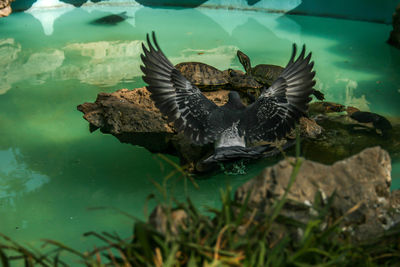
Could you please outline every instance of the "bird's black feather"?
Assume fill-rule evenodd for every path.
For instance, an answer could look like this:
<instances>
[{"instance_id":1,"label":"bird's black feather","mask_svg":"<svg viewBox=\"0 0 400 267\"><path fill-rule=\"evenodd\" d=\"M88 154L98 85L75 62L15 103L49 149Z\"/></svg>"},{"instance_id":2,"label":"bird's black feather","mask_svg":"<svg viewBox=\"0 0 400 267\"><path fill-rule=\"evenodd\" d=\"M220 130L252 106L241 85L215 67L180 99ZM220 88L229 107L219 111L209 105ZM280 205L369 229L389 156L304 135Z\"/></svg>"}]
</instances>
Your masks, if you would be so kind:
<instances>
[{"instance_id":1,"label":"bird's black feather","mask_svg":"<svg viewBox=\"0 0 400 267\"><path fill-rule=\"evenodd\" d=\"M272 141L282 138L290 132L298 121L300 117L304 115L307 110L311 98L312 88L315 84L314 78L315 72L312 71L313 66L313 62L310 62L311 58L311 52L305 58L305 46L303 46L301 53L295 61L296 50L296 46L293 44L293 51L290 59L287 65L278 78L269 88L264 88L260 96L257 101L248 107L242 115L240 126L240 132L245 135L246 141L250 143L258 141Z\"/></svg>"},{"instance_id":2,"label":"bird's black feather","mask_svg":"<svg viewBox=\"0 0 400 267\"><path fill-rule=\"evenodd\" d=\"M293 44L293 52L287 65L278 78L269 88L264 88L259 98L251 105L246 107L241 102L236 93L229 93L229 102L220 108L205 97L196 86L192 85L173 65L162 52L157 42L153 31L152 42L147 34L147 48L143 43L143 52L141 56L144 66L140 66L144 74L143 80L148 84L147 88L152 94L152 99L163 114L168 116L169 120L174 122L175 129L182 132L197 144L204 144L217 141L217 147L229 147L240 146L243 139L243 145L263 140L272 141L285 137L306 112L314 84L313 62L311 62L311 52L305 58L305 45L296 60L296 46Z\"/></svg>"},{"instance_id":3,"label":"bird's black feather","mask_svg":"<svg viewBox=\"0 0 400 267\"><path fill-rule=\"evenodd\" d=\"M147 35L147 48L143 43L143 53L141 57L144 66L140 67L144 74L143 79L148 85L147 88L151 93L156 106L163 114L168 116L169 121L173 121L175 127L178 131L182 131L194 142L198 144L204 144L214 142L223 129L220 127L211 126L210 121L210 115L214 112L218 112L219 107L205 97L198 88L190 83L174 66L165 56L159 47L153 31L153 44L150 40L149 35Z\"/></svg>"}]
</instances>

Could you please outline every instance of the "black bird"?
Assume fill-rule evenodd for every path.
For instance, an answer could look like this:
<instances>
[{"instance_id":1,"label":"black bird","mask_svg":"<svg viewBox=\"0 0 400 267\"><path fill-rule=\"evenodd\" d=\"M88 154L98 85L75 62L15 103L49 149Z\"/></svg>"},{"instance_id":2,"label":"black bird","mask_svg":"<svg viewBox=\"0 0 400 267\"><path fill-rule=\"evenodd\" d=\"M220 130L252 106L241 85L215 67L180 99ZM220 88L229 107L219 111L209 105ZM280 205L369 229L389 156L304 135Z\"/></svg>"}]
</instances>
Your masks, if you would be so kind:
<instances>
[{"instance_id":1,"label":"black bird","mask_svg":"<svg viewBox=\"0 0 400 267\"><path fill-rule=\"evenodd\" d=\"M205 97L198 88L190 83L174 66L166 57L161 50L156 40L154 31L152 37L152 43L147 33L147 47L142 43L143 53L141 57L144 66L140 67L144 74L143 80L148 84L147 88L152 94L151 96L157 108L173 122L176 129L181 131L195 143L201 145L214 142L215 148L214 155L206 159L205 162L215 162L240 158L259 158L267 151L272 149L268 146L250 146L259 141L274 141L282 138L293 129L299 118L307 112L308 104L311 100L310 95L313 91L315 73L312 69L311 52L305 58L305 45L295 61L297 45L293 44L293 51L290 59L286 67L281 74L272 84L269 88L264 87L259 98L249 106L245 106L241 101L237 92L233 91L229 93L229 100L225 105L220 107Z\"/></svg>"}]
</instances>

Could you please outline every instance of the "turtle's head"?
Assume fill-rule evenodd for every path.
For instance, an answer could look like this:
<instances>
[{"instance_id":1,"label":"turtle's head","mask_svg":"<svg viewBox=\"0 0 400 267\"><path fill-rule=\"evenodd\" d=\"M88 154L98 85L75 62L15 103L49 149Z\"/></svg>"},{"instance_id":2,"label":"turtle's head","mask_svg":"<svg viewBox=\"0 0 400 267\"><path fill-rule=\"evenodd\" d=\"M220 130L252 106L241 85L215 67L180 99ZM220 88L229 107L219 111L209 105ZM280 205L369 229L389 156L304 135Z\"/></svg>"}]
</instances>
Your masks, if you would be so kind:
<instances>
[{"instance_id":1,"label":"turtle's head","mask_svg":"<svg viewBox=\"0 0 400 267\"><path fill-rule=\"evenodd\" d=\"M226 71L228 71L228 75L231 77L236 77L240 76L240 75L242 72L237 71L230 68Z\"/></svg>"},{"instance_id":2,"label":"turtle's head","mask_svg":"<svg viewBox=\"0 0 400 267\"><path fill-rule=\"evenodd\" d=\"M249 74L250 73L251 65L250 58L245 54L239 50L237 52L237 56L240 62L244 68L246 72L247 73Z\"/></svg>"}]
</instances>

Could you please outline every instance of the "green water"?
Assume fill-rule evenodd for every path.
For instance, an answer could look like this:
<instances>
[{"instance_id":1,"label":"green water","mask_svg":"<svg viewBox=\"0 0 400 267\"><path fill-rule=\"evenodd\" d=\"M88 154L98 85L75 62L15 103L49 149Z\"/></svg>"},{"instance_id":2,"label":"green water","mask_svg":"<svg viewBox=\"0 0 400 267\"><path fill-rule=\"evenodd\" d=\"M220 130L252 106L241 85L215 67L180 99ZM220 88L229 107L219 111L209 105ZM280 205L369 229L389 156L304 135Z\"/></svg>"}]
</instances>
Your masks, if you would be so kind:
<instances>
[{"instance_id":1,"label":"green water","mask_svg":"<svg viewBox=\"0 0 400 267\"><path fill-rule=\"evenodd\" d=\"M235 56L238 48L253 58L253 64L266 63L285 65L290 55L292 42L306 45L313 54L317 76L317 88L325 93L327 100L352 105L390 117L400 117L400 52L385 43L391 28L386 25L331 19L250 12L206 9L155 9L136 6L127 9L130 18L116 26L91 25L90 21L108 14L100 9L90 10L79 8L70 9L51 23L44 26L31 14L15 13L0 21L0 231L18 240L37 245L41 238L51 238L82 249L92 247L94 240L81 237L85 231L115 231L125 236L131 235L132 220L110 210L91 210L87 208L104 206L117 208L144 219L143 209L148 194L157 192L151 181L159 182L173 170L171 166L142 148L119 143L114 137L97 132L90 134L87 123L76 109L77 104L94 101L98 92L110 92L123 88L133 89L144 85L140 76L140 45L146 33L155 30L162 48L173 63L185 61L201 61L223 69L241 67ZM198 181L199 190L189 184L187 192L198 205L218 206L219 188L229 184L235 187L257 174L267 164L262 161L247 166L247 175L236 176L216 175ZM173 178L175 185L169 187L177 198L185 198L183 181ZM395 158L392 174L396 188L400 187L400 162ZM61 10L54 10L38 14L48 18Z\"/></svg>"}]
</instances>

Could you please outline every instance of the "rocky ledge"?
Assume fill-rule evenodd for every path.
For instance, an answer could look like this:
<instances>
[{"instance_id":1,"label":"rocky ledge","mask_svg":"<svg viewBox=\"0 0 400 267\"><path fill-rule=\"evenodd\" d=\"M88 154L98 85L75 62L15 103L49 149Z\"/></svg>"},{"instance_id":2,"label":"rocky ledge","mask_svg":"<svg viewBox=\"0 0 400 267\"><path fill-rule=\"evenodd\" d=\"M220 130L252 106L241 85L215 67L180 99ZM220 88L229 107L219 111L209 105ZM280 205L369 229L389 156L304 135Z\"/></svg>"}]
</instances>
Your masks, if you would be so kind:
<instances>
[{"instance_id":1,"label":"rocky ledge","mask_svg":"<svg viewBox=\"0 0 400 267\"><path fill-rule=\"evenodd\" d=\"M360 240L366 239L370 236L375 236L381 234L400 220L398 198L398 193L390 194L391 176L391 160L388 153L379 147L365 149L356 155L330 165L326 165L308 160L303 160L296 179L287 196L289 201L282 213L286 216L297 220L308 221L317 193L322 197L322 202L326 202L331 195L335 194L330 210L336 219L342 216L347 215L344 219L343 226L348 228ZM288 158L271 167L264 169L260 175L244 184L236 191L235 199L243 203L246 197L250 193L249 202L250 209L258 209L264 214L268 213L274 202L282 197L288 185L290 177L293 171L293 163L296 158ZM392 211L397 211L393 217ZM348 212L355 208L353 212Z\"/></svg>"},{"instance_id":2,"label":"rocky ledge","mask_svg":"<svg viewBox=\"0 0 400 267\"><path fill-rule=\"evenodd\" d=\"M281 211L280 215L304 224L315 218L315 205L318 200L320 206L329 205L326 224L330 224L334 221L340 221L341 229L349 235L353 241L362 242L384 235L386 231L399 224L400 218L400 190L390 192L391 178L391 160L388 153L380 147L372 147L364 150L358 154L330 165L326 165L308 160L302 159L299 171L287 195L287 199ZM250 221L263 221L264 216L271 216L274 206L284 195L294 168L295 158L287 158L273 166L266 168L257 176L238 188L235 194L235 199L239 204L247 201L248 221L237 229L244 236ZM162 206L156 206L149 219L149 223L159 232L165 233L168 221ZM181 209L175 209L171 214L172 221L169 225L173 233L177 232L181 226L187 225L188 214ZM280 224L276 221L276 236L281 238L285 235L289 234L301 240L303 233L294 227Z\"/></svg>"},{"instance_id":3,"label":"rocky ledge","mask_svg":"<svg viewBox=\"0 0 400 267\"><path fill-rule=\"evenodd\" d=\"M393 29L388 40L388 43L400 49L400 4L399 4L396 9L394 14L393 15L393 19L392 23L393 25Z\"/></svg>"},{"instance_id":4,"label":"rocky ledge","mask_svg":"<svg viewBox=\"0 0 400 267\"><path fill-rule=\"evenodd\" d=\"M198 162L212 153L213 148L211 145L205 146L197 146L193 144L181 133L177 133L173 127L155 106L150 97L150 93L144 87L133 90L122 89L112 93L99 93L95 103L85 103L78 106L78 110L84 113L84 117L89 123L91 133L99 128L103 133L112 134L122 142L145 147L151 152L166 153L178 156L182 166L186 166L189 171L198 172L206 171ZM358 110L354 108L347 108L341 105L327 102L315 102L310 107L310 118L302 117L300 124L300 129L302 137L302 147L303 155L309 159L328 164L355 154L367 147L380 145L395 157L399 157L400 145L400 124L395 124L391 130L383 129L377 129L373 123L361 123L353 119L351 114ZM222 105L226 103L229 91L222 90L203 93L218 105Z\"/></svg>"}]
</instances>

